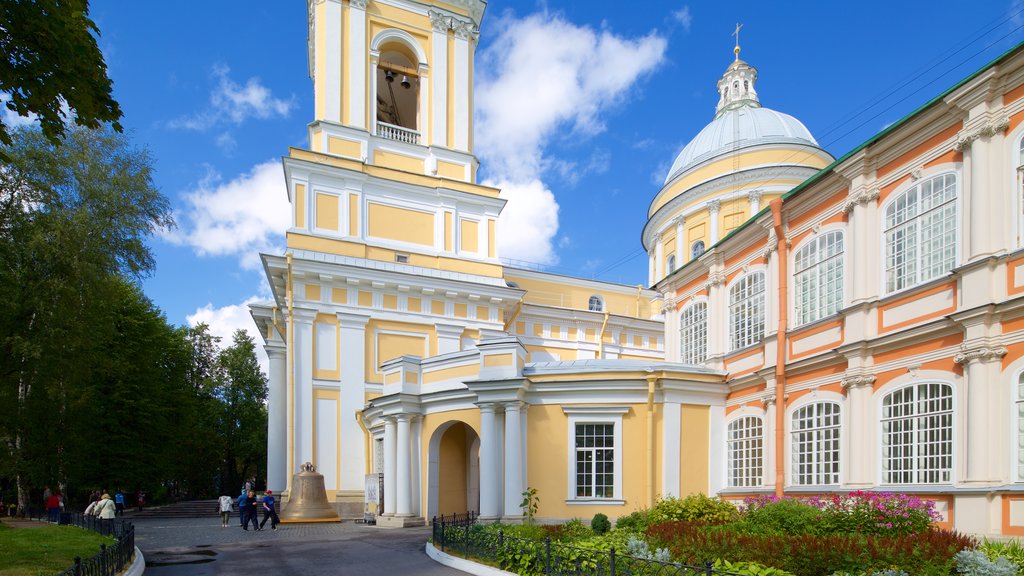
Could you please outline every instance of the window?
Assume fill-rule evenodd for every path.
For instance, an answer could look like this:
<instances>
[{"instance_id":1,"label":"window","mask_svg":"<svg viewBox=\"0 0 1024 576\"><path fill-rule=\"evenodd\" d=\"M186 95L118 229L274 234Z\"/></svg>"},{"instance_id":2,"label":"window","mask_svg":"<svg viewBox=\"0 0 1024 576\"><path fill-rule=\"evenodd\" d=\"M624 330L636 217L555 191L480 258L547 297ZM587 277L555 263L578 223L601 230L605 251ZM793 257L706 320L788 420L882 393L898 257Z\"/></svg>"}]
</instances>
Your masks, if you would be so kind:
<instances>
[{"instance_id":1,"label":"window","mask_svg":"<svg viewBox=\"0 0 1024 576\"><path fill-rule=\"evenodd\" d=\"M702 240L698 240L692 244L691 249L691 258L695 259L702 255L705 251L705 245Z\"/></svg>"},{"instance_id":2,"label":"window","mask_svg":"<svg viewBox=\"0 0 1024 576\"><path fill-rule=\"evenodd\" d=\"M941 383L920 383L898 389L883 397L882 414L882 434L883 482L889 484L930 484L951 482L953 434L953 401L952 386Z\"/></svg>"},{"instance_id":3,"label":"window","mask_svg":"<svg viewBox=\"0 0 1024 576\"><path fill-rule=\"evenodd\" d=\"M591 311L601 312L604 311L603 305L603 301L601 297L597 295L593 295L589 298L588 305L588 310Z\"/></svg>"},{"instance_id":4,"label":"window","mask_svg":"<svg viewBox=\"0 0 1024 576\"><path fill-rule=\"evenodd\" d=\"M680 315L680 361L689 364L700 364L705 361L707 354L707 303L702 301L692 304L684 309Z\"/></svg>"},{"instance_id":5,"label":"window","mask_svg":"<svg viewBox=\"0 0 1024 576\"><path fill-rule=\"evenodd\" d=\"M582 406L563 406L563 412L567 415L569 456L568 469L568 501L599 499L612 504L622 504L622 445L622 416L629 411L629 407L617 406L586 407Z\"/></svg>"},{"instance_id":6,"label":"window","mask_svg":"<svg viewBox=\"0 0 1024 576\"><path fill-rule=\"evenodd\" d=\"M795 257L795 277L796 321L797 325L809 323L838 312L843 303L843 233L839 231L831 231L817 236L797 251Z\"/></svg>"},{"instance_id":7,"label":"window","mask_svg":"<svg viewBox=\"0 0 1024 576\"><path fill-rule=\"evenodd\" d=\"M955 266L957 249L956 218L956 203L957 187L955 174L944 174L921 182L897 196L888 205L885 211L886 292L893 292L919 284L938 277L950 271Z\"/></svg>"},{"instance_id":8,"label":"window","mask_svg":"<svg viewBox=\"0 0 1024 576\"><path fill-rule=\"evenodd\" d=\"M667 261L667 272L670 273L674 271L676 267L676 259L674 254L668 256Z\"/></svg>"},{"instance_id":9,"label":"window","mask_svg":"<svg viewBox=\"0 0 1024 576\"><path fill-rule=\"evenodd\" d=\"M793 476L792 480L795 485L833 485L839 483L840 441L840 404L833 402L819 402L800 407L793 413L791 433L791 451Z\"/></svg>"},{"instance_id":10,"label":"window","mask_svg":"<svg viewBox=\"0 0 1024 576\"><path fill-rule=\"evenodd\" d=\"M746 416L733 421L728 425L727 447L728 457L728 483L730 487L746 487L761 486L763 479L763 455L762 418L754 416Z\"/></svg>"},{"instance_id":11,"label":"window","mask_svg":"<svg viewBox=\"0 0 1024 576\"><path fill-rule=\"evenodd\" d=\"M1017 445L1017 461L1018 459L1017 470L1018 480L1024 480L1024 372L1019 376L1016 388L1016 403L1017 425L1016 431Z\"/></svg>"},{"instance_id":12,"label":"window","mask_svg":"<svg viewBox=\"0 0 1024 576\"><path fill-rule=\"evenodd\" d=\"M737 350L754 344L760 341L764 335L765 289L764 272L754 272L740 278L729 290L729 319L731 350Z\"/></svg>"}]
</instances>

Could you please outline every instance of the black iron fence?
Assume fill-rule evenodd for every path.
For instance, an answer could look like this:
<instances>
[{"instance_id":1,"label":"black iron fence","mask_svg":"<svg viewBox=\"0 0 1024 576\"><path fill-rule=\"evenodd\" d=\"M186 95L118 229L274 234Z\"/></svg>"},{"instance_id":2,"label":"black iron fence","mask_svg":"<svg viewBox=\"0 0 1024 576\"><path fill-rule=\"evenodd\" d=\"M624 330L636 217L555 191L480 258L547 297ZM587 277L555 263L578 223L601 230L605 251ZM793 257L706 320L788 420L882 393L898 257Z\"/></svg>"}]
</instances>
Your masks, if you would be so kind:
<instances>
[{"instance_id":1,"label":"black iron fence","mask_svg":"<svg viewBox=\"0 0 1024 576\"><path fill-rule=\"evenodd\" d=\"M112 545L101 544L100 552L88 558L75 557L75 564L57 576L113 576L121 572L133 559L135 547L135 531L133 523L117 519L101 519L95 516L76 513L61 513L60 523L76 526L116 539Z\"/></svg>"},{"instance_id":2,"label":"black iron fence","mask_svg":"<svg viewBox=\"0 0 1024 576\"><path fill-rule=\"evenodd\" d=\"M504 530L495 531L475 522L476 516L472 513L432 518L432 539L434 546L445 552L457 554L525 576L740 576L735 573L716 569L710 560L701 567L621 554L613 547L607 550L587 549L551 541L550 536L540 541L504 535Z\"/></svg>"}]
</instances>

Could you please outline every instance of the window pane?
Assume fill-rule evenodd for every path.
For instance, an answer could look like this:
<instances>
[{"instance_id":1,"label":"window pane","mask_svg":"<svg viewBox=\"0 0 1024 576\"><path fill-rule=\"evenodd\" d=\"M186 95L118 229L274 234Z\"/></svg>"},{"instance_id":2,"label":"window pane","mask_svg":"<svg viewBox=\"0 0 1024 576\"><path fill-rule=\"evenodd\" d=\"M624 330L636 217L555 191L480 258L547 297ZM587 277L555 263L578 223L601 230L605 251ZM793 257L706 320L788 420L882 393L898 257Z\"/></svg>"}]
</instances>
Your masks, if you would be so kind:
<instances>
[{"instance_id":1,"label":"window pane","mask_svg":"<svg viewBox=\"0 0 1024 576\"><path fill-rule=\"evenodd\" d=\"M730 301L729 318L731 349L735 350L752 345L760 341L764 334L765 284L763 272L754 272L743 277L730 288Z\"/></svg>"},{"instance_id":2,"label":"window pane","mask_svg":"<svg viewBox=\"0 0 1024 576\"><path fill-rule=\"evenodd\" d=\"M942 383L920 383L891 392L883 398L882 446L884 482L894 484L924 483L929 484L950 482L952 467L952 387Z\"/></svg>"}]
</instances>

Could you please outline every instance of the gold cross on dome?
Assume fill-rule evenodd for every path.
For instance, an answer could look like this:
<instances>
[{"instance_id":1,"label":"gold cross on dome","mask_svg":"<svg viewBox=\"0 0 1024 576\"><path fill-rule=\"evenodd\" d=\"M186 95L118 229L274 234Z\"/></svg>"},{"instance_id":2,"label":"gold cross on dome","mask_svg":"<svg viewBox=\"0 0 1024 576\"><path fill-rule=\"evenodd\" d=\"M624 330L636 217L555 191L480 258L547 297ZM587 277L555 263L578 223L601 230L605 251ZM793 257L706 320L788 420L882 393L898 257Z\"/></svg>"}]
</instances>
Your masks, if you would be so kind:
<instances>
[{"instance_id":1,"label":"gold cross on dome","mask_svg":"<svg viewBox=\"0 0 1024 576\"><path fill-rule=\"evenodd\" d=\"M744 24L736 23L736 27L734 33L732 34L736 39L736 44L734 50L736 57L737 62L740 51L739 38L739 33Z\"/></svg>"}]
</instances>

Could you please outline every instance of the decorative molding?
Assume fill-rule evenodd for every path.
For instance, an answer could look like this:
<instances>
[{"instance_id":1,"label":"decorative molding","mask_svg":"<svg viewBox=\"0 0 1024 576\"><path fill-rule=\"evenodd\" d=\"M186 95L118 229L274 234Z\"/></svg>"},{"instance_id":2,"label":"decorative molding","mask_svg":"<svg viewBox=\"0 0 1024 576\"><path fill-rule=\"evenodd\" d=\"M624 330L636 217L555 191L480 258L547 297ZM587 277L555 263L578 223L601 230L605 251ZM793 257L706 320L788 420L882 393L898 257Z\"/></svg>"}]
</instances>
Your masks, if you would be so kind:
<instances>
[{"instance_id":1,"label":"decorative molding","mask_svg":"<svg viewBox=\"0 0 1024 576\"><path fill-rule=\"evenodd\" d=\"M754 202L760 203L763 195L762 191L758 189L749 191L747 195L749 203L756 203Z\"/></svg>"},{"instance_id":2,"label":"decorative molding","mask_svg":"<svg viewBox=\"0 0 1024 576\"><path fill-rule=\"evenodd\" d=\"M450 17L438 11L430 10L428 13L433 30L439 32L447 32L450 28Z\"/></svg>"},{"instance_id":3,"label":"decorative molding","mask_svg":"<svg viewBox=\"0 0 1024 576\"><path fill-rule=\"evenodd\" d=\"M776 405L776 399L774 395L769 396L763 396L760 400L764 409L766 410L770 407Z\"/></svg>"},{"instance_id":4,"label":"decorative molding","mask_svg":"<svg viewBox=\"0 0 1024 576\"><path fill-rule=\"evenodd\" d=\"M706 205L709 212L713 214L717 214L720 210L721 204L721 200L717 199L713 199L715 200L708 201Z\"/></svg>"},{"instance_id":5,"label":"decorative molding","mask_svg":"<svg viewBox=\"0 0 1024 576\"><path fill-rule=\"evenodd\" d=\"M847 214L851 213L857 205L865 205L876 200L880 197L880 193L878 189L863 189L858 192L850 195L844 203L843 206L843 212Z\"/></svg>"},{"instance_id":6,"label":"decorative molding","mask_svg":"<svg viewBox=\"0 0 1024 576\"><path fill-rule=\"evenodd\" d=\"M451 26L457 39L468 40L472 37L475 36L476 30L472 22L459 20L452 17Z\"/></svg>"},{"instance_id":7,"label":"decorative molding","mask_svg":"<svg viewBox=\"0 0 1024 576\"><path fill-rule=\"evenodd\" d=\"M862 373L847 373L840 383L845 393L851 389L870 387L873 385L876 380L876 376L874 374Z\"/></svg>"},{"instance_id":8,"label":"decorative molding","mask_svg":"<svg viewBox=\"0 0 1024 576\"><path fill-rule=\"evenodd\" d=\"M1002 346L988 347L982 346L977 348L967 349L962 347L962 352L954 356L954 361L958 364L969 364L978 361L986 362L1000 359L1008 353L1007 347Z\"/></svg>"},{"instance_id":9,"label":"decorative molding","mask_svg":"<svg viewBox=\"0 0 1024 576\"><path fill-rule=\"evenodd\" d=\"M714 287L725 283L727 276L723 270L718 272L709 272L707 279L706 286L709 291Z\"/></svg>"},{"instance_id":10,"label":"decorative molding","mask_svg":"<svg viewBox=\"0 0 1024 576\"><path fill-rule=\"evenodd\" d=\"M367 6L367 0L350 0L350 7L365 10Z\"/></svg>"},{"instance_id":11,"label":"decorative molding","mask_svg":"<svg viewBox=\"0 0 1024 576\"><path fill-rule=\"evenodd\" d=\"M1004 115L987 121L971 129L962 131L958 134L953 147L956 151L961 151L970 146L976 140L980 138L987 137L1003 132L1009 127L1009 117Z\"/></svg>"}]
</instances>

